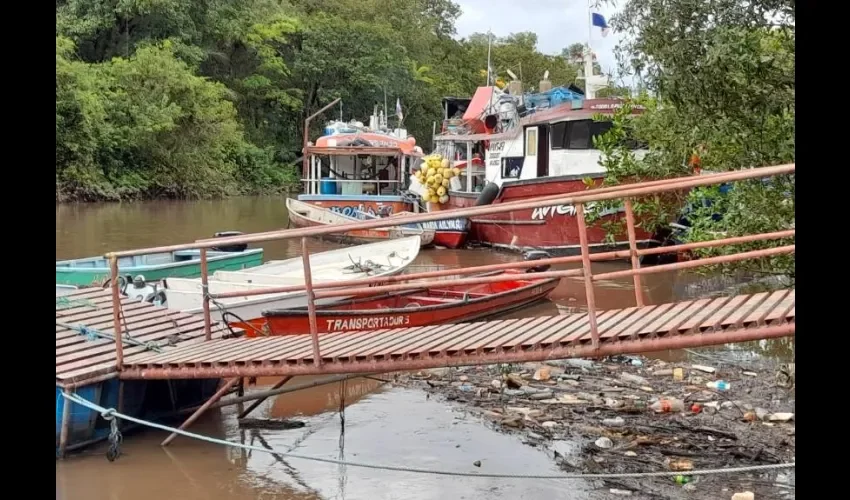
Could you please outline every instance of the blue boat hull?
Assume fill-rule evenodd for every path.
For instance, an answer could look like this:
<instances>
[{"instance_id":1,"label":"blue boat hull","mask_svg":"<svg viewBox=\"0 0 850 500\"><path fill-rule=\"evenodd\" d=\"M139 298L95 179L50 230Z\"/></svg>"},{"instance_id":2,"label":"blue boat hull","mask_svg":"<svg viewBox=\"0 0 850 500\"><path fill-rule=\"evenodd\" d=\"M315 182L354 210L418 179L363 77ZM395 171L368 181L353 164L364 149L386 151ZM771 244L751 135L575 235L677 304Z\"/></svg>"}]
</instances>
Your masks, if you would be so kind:
<instances>
[{"instance_id":1,"label":"blue boat hull","mask_svg":"<svg viewBox=\"0 0 850 500\"><path fill-rule=\"evenodd\" d=\"M219 385L220 379L191 380L170 380L173 390L169 388L169 381L161 380L146 381L142 380L124 381L123 413L139 418L155 421L181 410L201 404L214 394ZM76 404L70 403L70 415L67 448L72 449L81 448L107 438L110 431L109 422L100 417L98 413ZM112 379L75 389L75 394L106 408L118 408L119 379ZM61 396L63 389L56 386L56 451L58 456L65 398ZM175 400L172 404L172 393Z\"/></svg>"}]
</instances>

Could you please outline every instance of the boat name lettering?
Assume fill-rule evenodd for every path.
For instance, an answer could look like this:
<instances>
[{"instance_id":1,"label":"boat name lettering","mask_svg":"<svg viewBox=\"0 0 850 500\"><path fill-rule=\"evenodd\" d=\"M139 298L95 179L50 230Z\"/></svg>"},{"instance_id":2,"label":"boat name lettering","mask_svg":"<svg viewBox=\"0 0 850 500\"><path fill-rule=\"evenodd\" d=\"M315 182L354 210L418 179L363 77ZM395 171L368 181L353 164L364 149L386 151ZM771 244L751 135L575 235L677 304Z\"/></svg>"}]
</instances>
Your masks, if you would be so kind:
<instances>
[{"instance_id":1,"label":"boat name lettering","mask_svg":"<svg viewBox=\"0 0 850 500\"><path fill-rule=\"evenodd\" d=\"M543 220L548 217L568 215L569 216L576 216L576 209L574 205L560 205L556 206L540 207L533 209L531 216L531 220ZM624 211L622 207L611 209L606 207L599 215L604 217L605 216L611 215ZM591 211L595 209L595 203L589 203L585 206L587 211Z\"/></svg>"},{"instance_id":2,"label":"boat name lettering","mask_svg":"<svg viewBox=\"0 0 850 500\"><path fill-rule=\"evenodd\" d=\"M497 142L491 142L490 144L489 151L492 155L494 153L499 154L503 151L505 144L505 142L501 141Z\"/></svg>"},{"instance_id":3,"label":"boat name lettering","mask_svg":"<svg viewBox=\"0 0 850 500\"><path fill-rule=\"evenodd\" d=\"M366 219L362 214L367 214L371 216L377 216L376 211L371 207L367 207L360 203L358 206L331 206L327 208L333 212L341 214L345 216L360 219ZM388 204L387 208L390 214L392 213L392 206Z\"/></svg>"},{"instance_id":4,"label":"boat name lettering","mask_svg":"<svg viewBox=\"0 0 850 500\"><path fill-rule=\"evenodd\" d=\"M448 219L435 221L428 221L417 224L411 224L405 225L405 227L416 228L420 226L425 229L432 229L436 231L454 231L463 232L467 230L467 219L463 218L456 218L452 219Z\"/></svg>"},{"instance_id":5,"label":"boat name lettering","mask_svg":"<svg viewBox=\"0 0 850 500\"><path fill-rule=\"evenodd\" d=\"M411 318L407 315L399 315L397 316L362 317L347 319L326 320L328 331L344 331L366 329L374 329L400 327L408 325Z\"/></svg>"},{"instance_id":6,"label":"boat name lettering","mask_svg":"<svg viewBox=\"0 0 850 500\"><path fill-rule=\"evenodd\" d=\"M623 103L596 103L590 105L589 109L594 110L607 110L618 109L623 107ZM634 104L636 105L632 105L632 109L637 110L645 110L644 106Z\"/></svg>"}]
</instances>

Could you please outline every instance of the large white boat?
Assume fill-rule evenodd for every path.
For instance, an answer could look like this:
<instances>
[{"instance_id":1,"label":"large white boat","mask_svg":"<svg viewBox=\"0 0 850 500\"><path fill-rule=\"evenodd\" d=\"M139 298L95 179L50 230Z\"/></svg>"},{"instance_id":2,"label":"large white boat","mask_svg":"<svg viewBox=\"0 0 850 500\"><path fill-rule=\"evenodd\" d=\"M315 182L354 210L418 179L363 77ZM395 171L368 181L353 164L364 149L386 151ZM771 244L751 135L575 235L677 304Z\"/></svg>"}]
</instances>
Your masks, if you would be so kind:
<instances>
[{"instance_id":1,"label":"large white boat","mask_svg":"<svg viewBox=\"0 0 850 500\"><path fill-rule=\"evenodd\" d=\"M399 274L417 258L421 244L419 235L317 253L310 256L311 279L314 284L345 281L369 277L389 276ZM304 273L301 256L293 259L272 261L261 266L240 271L220 271L213 274L208 283L210 294L250 290L261 290L265 288L304 285ZM211 315L214 320L221 320L224 310L246 320L260 317L263 310L305 307L307 303L306 291L296 291L218 299L211 304ZM163 281L166 306L171 309L189 313L202 313L203 301L201 279L169 278ZM316 304L327 304L349 298L345 296L317 300Z\"/></svg>"}]
</instances>

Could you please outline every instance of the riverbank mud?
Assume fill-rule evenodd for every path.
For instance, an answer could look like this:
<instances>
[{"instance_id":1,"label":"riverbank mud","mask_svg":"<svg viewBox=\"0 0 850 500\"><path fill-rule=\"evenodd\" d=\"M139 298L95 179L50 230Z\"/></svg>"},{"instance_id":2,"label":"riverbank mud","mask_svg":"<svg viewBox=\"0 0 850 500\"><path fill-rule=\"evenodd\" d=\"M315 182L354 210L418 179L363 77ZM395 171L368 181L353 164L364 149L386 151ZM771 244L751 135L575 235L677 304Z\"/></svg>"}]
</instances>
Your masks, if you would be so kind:
<instances>
[{"instance_id":1,"label":"riverbank mud","mask_svg":"<svg viewBox=\"0 0 850 500\"><path fill-rule=\"evenodd\" d=\"M633 479L609 479L595 481L595 492L603 498L625 497L655 499L727 499L737 492L752 491L756 498L794 498L794 469L701 476L691 476L688 471L795 462L794 365L769 359L731 360L704 354L698 358L673 363L636 356L606 358L600 362L580 359L525 364L433 370L409 375L407 383L424 389L433 396L454 402L459 408L481 416L487 425L498 431L519 436L527 446L545 449L564 472L589 474L676 471L676 476Z\"/></svg>"}]
</instances>

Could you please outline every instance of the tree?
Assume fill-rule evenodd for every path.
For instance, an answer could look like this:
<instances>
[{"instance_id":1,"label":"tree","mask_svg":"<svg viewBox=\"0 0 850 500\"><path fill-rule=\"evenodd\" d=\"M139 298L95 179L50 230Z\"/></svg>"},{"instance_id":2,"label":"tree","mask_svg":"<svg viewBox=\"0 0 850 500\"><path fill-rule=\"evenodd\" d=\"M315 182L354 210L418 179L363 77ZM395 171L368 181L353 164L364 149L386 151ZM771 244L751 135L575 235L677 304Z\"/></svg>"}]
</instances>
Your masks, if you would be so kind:
<instances>
[{"instance_id":1,"label":"tree","mask_svg":"<svg viewBox=\"0 0 850 500\"><path fill-rule=\"evenodd\" d=\"M608 185L635 179L654 179L693 174L691 160L696 154L704 170L725 171L793 162L795 157L794 2L789 0L711 0L696 2L689 0L628 0L620 14L612 19L613 28L630 35L618 49L621 69L640 76L648 92L635 101L646 106L646 112L626 124L624 111L618 114L610 134L600 140L604 164L608 169ZM693 190L687 201L696 209L689 217L693 224L686 237L689 242L716 238L718 232L731 236L780 230L794 227L794 176L786 176L767 181L738 182L730 193L723 196L717 188ZM657 226L675 218L676 199L642 200L637 206L649 226ZM778 258L744 264L745 269L766 272L778 271L794 277L794 258ZM648 154L639 158L621 145L627 129L651 146ZM742 248L700 251L704 256ZM762 247L766 244L749 244L747 248ZM713 220L716 213L723 213L720 221Z\"/></svg>"}]
</instances>

